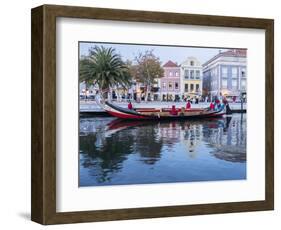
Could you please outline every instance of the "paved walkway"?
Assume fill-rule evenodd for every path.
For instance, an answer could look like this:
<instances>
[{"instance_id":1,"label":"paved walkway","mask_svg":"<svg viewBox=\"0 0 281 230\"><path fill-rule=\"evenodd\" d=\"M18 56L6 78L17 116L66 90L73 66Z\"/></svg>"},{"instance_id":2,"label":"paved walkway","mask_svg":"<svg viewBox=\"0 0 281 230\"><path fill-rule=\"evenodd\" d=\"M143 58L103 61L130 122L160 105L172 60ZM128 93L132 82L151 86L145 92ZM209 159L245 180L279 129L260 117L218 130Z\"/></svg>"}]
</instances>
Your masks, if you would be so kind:
<instances>
[{"instance_id":1,"label":"paved walkway","mask_svg":"<svg viewBox=\"0 0 281 230\"><path fill-rule=\"evenodd\" d=\"M171 108L173 104L174 105L178 108L186 106L186 102L143 102L139 103L133 103L133 107L136 108L161 108L165 107L166 108ZM80 112L101 112L104 110L98 106L95 101L86 101L82 100L84 101L80 101ZM204 108L208 107L210 103L201 103L197 104L191 104L192 109L193 108ZM234 110L238 110L241 109L241 104L239 103L230 103L230 108ZM116 105L127 108L128 103L124 102L114 102ZM243 109L247 109L247 105L245 102L243 105Z\"/></svg>"}]
</instances>

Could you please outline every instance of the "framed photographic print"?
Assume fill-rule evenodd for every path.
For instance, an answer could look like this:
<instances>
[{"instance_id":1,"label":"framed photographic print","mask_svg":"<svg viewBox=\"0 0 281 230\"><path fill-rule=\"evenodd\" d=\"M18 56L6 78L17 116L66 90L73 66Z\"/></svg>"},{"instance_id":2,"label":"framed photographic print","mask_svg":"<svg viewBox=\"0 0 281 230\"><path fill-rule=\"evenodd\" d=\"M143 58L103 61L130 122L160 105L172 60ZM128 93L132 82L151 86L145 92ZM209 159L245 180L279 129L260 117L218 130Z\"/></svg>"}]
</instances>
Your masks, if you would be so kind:
<instances>
[{"instance_id":1,"label":"framed photographic print","mask_svg":"<svg viewBox=\"0 0 281 230\"><path fill-rule=\"evenodd\" d=\"M140 11L49 5L43 5L32 10L32 220L42 224L53 224L176 216L265 210L274 209L274 56L274 21L270 19L247 18Z\"/></svg>"}]
</instances>

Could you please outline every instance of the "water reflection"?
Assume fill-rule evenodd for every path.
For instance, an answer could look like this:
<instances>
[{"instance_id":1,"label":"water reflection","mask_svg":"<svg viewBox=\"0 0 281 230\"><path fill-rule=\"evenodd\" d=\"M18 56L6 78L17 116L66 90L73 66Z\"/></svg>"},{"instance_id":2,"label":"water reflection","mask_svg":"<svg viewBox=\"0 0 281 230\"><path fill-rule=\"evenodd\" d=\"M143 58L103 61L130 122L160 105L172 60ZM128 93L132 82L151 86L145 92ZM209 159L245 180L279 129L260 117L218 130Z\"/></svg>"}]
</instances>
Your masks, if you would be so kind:
<instances>
[{"instance_id":1,"label":"water reflection","mask_svg":"<svg viewBox=\"0 0 281 230\"><path fill-rule=\"evenodd\" d=\"M108 117L86 118L80 118L80 186L148 183L195 181L241 179L246 179L246 115L237 114L230 117L219 119L184 121L165 121L161 122L149 121L126 121Z\"/></svg>"}]
</instances>

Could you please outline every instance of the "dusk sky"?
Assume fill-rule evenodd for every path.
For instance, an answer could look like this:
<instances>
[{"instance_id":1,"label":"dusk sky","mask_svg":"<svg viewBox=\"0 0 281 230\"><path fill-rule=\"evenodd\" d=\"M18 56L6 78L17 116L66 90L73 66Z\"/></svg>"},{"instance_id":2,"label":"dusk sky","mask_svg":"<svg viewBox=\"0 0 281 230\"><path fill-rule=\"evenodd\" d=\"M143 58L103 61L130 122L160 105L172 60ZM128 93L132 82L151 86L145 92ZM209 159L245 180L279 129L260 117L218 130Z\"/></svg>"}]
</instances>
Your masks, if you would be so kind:
<instances>
[{"instance_id":1,"label":"dusk sky","mask_svg":"<svg viewBox=\"0 0 281 230\"><path fill-rule=\"evenodd\" d=\"M107 47L111 47L115 48L116 52L121 55L123 61L129 60L133 61L135 57L140 52L144 53L147 50L152 50L155 55L160 58L163 65L169 60L176 62L180 64L186 60L190 56L196 57L202 64L214 56L219 53L219 50L224 51L228 49L222 48L210 48L188 47L176 47L170 46L148 45L140 45L122 44L108 43L86 42L80 42L80 55L88 55L88 49L95 46L95 45Z\"/></svg>"}]
</instances>

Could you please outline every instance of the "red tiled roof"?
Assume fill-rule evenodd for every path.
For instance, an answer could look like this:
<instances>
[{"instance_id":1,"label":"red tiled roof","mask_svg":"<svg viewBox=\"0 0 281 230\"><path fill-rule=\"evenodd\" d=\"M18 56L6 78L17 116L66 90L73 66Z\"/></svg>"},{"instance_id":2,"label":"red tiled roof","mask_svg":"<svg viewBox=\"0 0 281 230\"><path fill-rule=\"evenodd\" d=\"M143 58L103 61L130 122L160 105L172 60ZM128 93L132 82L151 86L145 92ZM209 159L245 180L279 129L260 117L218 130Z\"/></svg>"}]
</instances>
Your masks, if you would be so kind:
<instances>
[{"instance_id":1,"label":"red tiled roof","mask_svg":"<svg viewBox=\"0 0 281 230\"><path fill-rule=\"evenodd\" d=\"M168 62L163 65L163 67L178 67L178 65L170 60Z\"/></svg>"}]
</instances>

